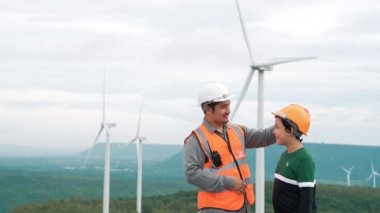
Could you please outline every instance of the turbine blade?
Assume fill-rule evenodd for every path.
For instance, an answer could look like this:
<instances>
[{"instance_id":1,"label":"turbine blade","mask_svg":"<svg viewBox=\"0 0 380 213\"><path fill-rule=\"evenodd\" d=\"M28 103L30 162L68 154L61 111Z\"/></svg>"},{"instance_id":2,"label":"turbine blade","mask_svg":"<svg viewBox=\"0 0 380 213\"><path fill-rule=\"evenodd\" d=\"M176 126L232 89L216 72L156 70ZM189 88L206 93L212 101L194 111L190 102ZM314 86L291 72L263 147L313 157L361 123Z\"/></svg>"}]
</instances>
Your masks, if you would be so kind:
<instances>
[{"instance_id":1,"label":"turbine blade","mask_svg":"<svg viewBox=\"0 0 380 213\"><path fill-rule=\"evenodd\" d=\"M136 136L137 135L136 137L139 137L140 129L142 115L144 104L144 99L143 97L142 103L140 109L138 123L137 132Z\"/></svg>"},{"instance_id":2,"label":"turbine blade","mask_svg":"<svg viewBox=\"0 0 380 213\"><path fill-rule=\"evenodd\" d=\"M243 18L241 12L239 2L240 1L236 0L236 5L239 17L239 19L241 26L242 31L245 42L248 52L251 65L254 65L253 57L249 40L247 34Z\"/></svg>"},{"instance_id":3,"label":"turbine blade","mask_svg":"<svg viewBox=\"0 0 380 213\"><path fill-rule=\"evenodd\" d=\"M103 130L104 126L102 125L97 134L94 140L92 147L88 151L86 155L85 159L82 165L82 167L86 167L84 166L86 165L90 155L91 155L92 152L95 145L101 134Z\"/></svg>"},{"instance_id":4,"label":"turbine blade","mask_svg":"<svg viewBox=\"0 0 380 213\"><path fill-rule=\"evenodd\" d=\"M367 182L372 178L373 174L374 173L371 173L367 180Z\"/></svg>"},{"instance_id":5,"label":"turbine blade","mask_svg":"<svg viewBox=\"0 0 380 213\"><path fill-rule=\"evenodd\" d=\"M136 137L131 140L132 141L127 142L127 144L130 144L134 142L138 139L137 135Z\"/></svg>"},{"instance_id":6,"label":"turbine blade","mask_svg":"<svg viewBox=\"0 0 380 213\"><path fill-rule=\"evenodd\" d=\"M345 172L349 173L349 171L345 168L342 166L341 167Z\"/></svg>"},{"instance_id":7,"label":"turbine blade","mask_svg":"<svg viewBox=\"0 0 380 213\"><path fill-rule=\"evenodd\" d=\"M371 166L372 172L376 171L374 169L372 158L371 161Z\"/></svg>"},{"instance_id":8,"label":"turbine blade","mask_svg":"<svg viewBox=\"0 0 380 213\"><path fill-rule=\"evenodd\" d=\"M241 92L238 98L235 108L232 113L231 116L231 120L230 118L231 122L234 118L245 96L251 81L254 73L254 70L250 70L250 71L247 77Z\"/></svg>"},{"instance_id":9,"label":"turbine blade","mask_svg":"<svg viewBox=\"0 0 380 213\"><path fill-rule=\"evenodd\" d=\"M280 64L289 63L298 61L307 60L316 59L316 57L301 57L299 58L294 58L279 60L269 62L260 64L258 64L252 67L254 69L259 69L261 67L269 67Z\"/></svg>"}]
</instances>

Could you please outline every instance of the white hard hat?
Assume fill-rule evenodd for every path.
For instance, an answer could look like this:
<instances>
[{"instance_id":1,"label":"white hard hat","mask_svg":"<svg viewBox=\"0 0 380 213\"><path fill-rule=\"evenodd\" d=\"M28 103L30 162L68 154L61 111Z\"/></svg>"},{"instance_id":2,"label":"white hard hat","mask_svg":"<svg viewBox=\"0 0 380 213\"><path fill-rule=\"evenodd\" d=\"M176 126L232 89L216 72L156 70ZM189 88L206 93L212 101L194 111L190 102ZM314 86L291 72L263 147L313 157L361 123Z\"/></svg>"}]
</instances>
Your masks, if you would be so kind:
<instances>
[{"instance_id":1,"label":"white hard hat","mask_svg":"<svg viewBox=\"0 0 380 213\"><path fill-rule=\"evenodd\" d=\"M220 102L225 101L230 99L235 96L229 92L229 91L222 83L218 82L208 82L201 88L198 94L198 97L199 105L201 105L206 102L209 103Z\"/></svg>"}]
</instances>

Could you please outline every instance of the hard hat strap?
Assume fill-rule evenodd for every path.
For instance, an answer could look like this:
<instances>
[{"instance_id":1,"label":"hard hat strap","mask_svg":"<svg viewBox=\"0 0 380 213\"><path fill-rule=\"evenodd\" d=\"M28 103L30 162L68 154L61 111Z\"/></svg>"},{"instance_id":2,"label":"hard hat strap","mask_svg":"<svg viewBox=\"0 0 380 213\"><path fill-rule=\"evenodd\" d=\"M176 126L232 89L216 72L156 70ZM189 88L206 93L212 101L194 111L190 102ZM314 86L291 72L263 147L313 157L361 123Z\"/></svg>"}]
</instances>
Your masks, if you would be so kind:
<instances>
[{"instance_id":1,"label":"hard hat strap","mask_svg":"<svg viewBox=\"0 0 380 213\"><path fill-rule=\"evenodd\" d=\"M302 132L299 130L298 125L293 122L287 118L282 118L281 116L282 121L283 119L287 125L286 127L288 128L292 127L293 129L293 133L297 139L301 141L301 143L303 139L301 138L302 136Z\"/></svg>"}]
</instances>

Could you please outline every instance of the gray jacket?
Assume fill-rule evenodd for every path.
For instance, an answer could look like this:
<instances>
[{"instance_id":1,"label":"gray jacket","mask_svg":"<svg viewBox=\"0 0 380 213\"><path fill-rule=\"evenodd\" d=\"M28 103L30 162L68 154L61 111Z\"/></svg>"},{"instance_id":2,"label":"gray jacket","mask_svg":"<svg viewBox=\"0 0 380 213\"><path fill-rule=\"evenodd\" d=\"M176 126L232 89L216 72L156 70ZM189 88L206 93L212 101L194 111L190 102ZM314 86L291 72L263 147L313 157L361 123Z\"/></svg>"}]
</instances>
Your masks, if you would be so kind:
<instances>
[{"instance_id":1,"label":"gray jacket","mask_svg":"<svg viewBox=\"0 0 380 213\"><path fill-rule=\"evenodd\" d=\"M218 192L222 191L226 189L232 189L234 184L234 178L225 176L216 176L216 170L211 169L203 170L205 162L205 156L202 149L199 145L198 140L194 134L185 139L184 152L184 169L186 178L189 183L199 187L202 191ZM254 129L250 129L244 126L241 126L245 134L245 148L256 148L268 146L275 143L275 138L273 132L274 126L265 129L259 130ZM203 123L210 131L215 132L216 130L213 126L204 119L203 118ZM224 128L223 133L218 133L226 139L226 128Z\"/></svg>"}]
</instances>

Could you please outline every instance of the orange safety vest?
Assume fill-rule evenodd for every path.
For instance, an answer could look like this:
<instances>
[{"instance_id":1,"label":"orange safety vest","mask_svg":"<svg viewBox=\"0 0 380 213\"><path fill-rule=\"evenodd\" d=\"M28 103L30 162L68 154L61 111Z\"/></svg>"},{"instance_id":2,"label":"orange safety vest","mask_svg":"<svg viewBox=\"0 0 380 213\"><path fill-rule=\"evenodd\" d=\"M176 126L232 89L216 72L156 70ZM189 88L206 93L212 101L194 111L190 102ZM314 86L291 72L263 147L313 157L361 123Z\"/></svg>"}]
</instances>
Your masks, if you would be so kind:
<instances>
[{"instance_id":1,"label":"orange safety vest","mask_svg":"<svg viewBox=\"0 0 380 213\"><path fill-rule=\"evenodd\" d=\"M228 143L220 136L214 132L209 131L206 126L203 124L195 130L193 132L196 136L203 151L209 160L204 165L204 170L214 170L218 176L227 176L241 179L246 185L245 193L240 194L236 191L226 189L219 192L211 192L205 191L200 188L198 191L198 209L209 208L215 208L233 211L238 210L244 205L245 198L251 206L254 202L253 182L252 184L250 171L245 153L245 146L244 133L241 127L237 125L227 124L227 136L233 155L230 152ZM212 161L211 153L217 151L221 158L222 165L218 167L215 166Z\"/></svg>"}]
</instances>

